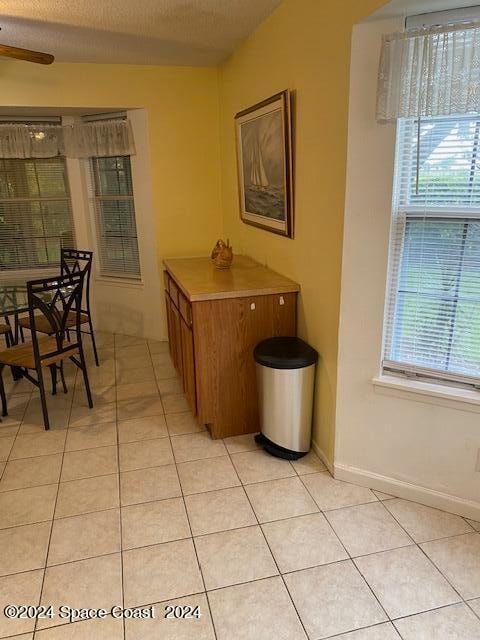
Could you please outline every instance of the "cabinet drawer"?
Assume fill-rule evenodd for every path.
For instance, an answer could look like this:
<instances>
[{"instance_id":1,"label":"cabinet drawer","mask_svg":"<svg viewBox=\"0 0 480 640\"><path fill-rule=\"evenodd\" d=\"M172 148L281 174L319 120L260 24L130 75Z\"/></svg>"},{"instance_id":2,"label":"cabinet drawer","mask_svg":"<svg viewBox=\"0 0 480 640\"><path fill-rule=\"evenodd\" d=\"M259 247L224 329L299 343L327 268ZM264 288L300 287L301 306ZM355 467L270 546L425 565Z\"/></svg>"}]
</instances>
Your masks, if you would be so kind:
<instances>
[{"instance_id":1,"label":"cabinet drawer","mask_svg":"<svg viewBox=\"0 0 480 640\"><path fill-rule=\"evenodd\" d=\"M178 308L178 304L179 290L173 279L169 276L169 293L172 300L176 307Z\"/></svg>"},{"instance_id":2,"label":"cabinet drawer","mask_svg":"<svg viewBox=\"0 0 480 640\"><path fill-rule=\"evenodd\" d=\"M163 271L164 285L165 291L169 292L169 286L170 276L166 270Z\"/></svg>"},{"instance_id":3,"label":"cabinet drawer","mask_svg":"<svg viewBox=\"0 0 480 640\"><path fill-rule=\"evenodd\" d=\"M179 310L182 317L189 328L192 324L192 311L190 303L180 291L178 295L179 306Z\"/></svg>"}]
</instances>

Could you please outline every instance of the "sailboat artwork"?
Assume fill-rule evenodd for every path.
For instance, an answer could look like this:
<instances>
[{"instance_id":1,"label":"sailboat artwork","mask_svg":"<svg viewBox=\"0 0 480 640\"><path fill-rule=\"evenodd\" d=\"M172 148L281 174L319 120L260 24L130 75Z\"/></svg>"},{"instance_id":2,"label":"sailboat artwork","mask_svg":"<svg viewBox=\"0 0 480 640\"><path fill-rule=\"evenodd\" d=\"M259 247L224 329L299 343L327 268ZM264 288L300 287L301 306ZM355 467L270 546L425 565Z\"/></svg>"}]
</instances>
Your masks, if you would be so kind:
<instances>
[{"instance_id":1,"label":"sailboat artwork","mask_svg":"<svg viewBox=\"0 0 480 640\"><path fill-rule=\"evenodd\" d=\"M293 202L290 111L290 93L286 91L240 113L236 117L238 165L241 217L244 222L293 238Z\"/></svg>"},{"instance_id":2,"label":"sailboat artwork","mask_svg":"<svg viewBox=\"0 0 480 640\"><path fill-rule=\"evenodd\" d=\"M267 175L264 166L260 144L256 141L252 148L250 182L252 189L257 188L264 189L269 186Z\"/></svg>"}]
</instances>

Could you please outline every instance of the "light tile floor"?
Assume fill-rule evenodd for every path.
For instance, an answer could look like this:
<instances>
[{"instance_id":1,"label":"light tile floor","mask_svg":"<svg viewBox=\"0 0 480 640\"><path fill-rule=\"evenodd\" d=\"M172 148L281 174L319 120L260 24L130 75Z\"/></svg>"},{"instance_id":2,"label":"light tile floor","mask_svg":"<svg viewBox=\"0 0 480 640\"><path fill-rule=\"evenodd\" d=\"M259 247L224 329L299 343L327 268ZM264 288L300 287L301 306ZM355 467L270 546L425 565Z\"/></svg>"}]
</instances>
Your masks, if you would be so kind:
<instances>
[{"instance_id":1,"label":"light tile floor","mask_svg":"<svg viewBox=\"0 0 480 640\"><path fill-rule=\"evenodd\" d=\"M154 640L318 640L326 638L348 640L480 640L480 524L375 491L334 480L313 452L295 464L272 458L257 448L251 435L214 442L189 413L165 345L126 336L99 335L101 366L97 369L90 360L89 372L95 400L94 410L87 409L82 381L73 368L67 369L70 393L48 398L53 429L44 433L37 392L25 381L13 384L7 374L10 415L0 426L0 637L21 640ZM156 606L156 619L106 619L71 622L60 619L7 619L1 612L8 603L99 608ZM200 607L201 619L165 619L165 605Z\"/></svg>"}]
</instances>

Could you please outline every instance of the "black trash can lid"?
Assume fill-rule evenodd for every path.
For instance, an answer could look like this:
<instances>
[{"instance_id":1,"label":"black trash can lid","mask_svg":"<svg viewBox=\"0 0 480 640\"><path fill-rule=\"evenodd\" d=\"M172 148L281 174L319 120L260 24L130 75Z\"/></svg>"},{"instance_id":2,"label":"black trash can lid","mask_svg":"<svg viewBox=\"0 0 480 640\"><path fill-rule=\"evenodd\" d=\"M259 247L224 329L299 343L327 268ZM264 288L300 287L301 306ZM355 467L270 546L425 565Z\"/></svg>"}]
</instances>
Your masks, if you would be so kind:
<instances>
[{"instance_id":1,"label":"black trash can lid","mask_svg":"<svg viewBox=\"0 0 480 640\"><path fill-rule=\"evenodd\" d=\"M255 347L254 354L255 361L264 366L277 369L297 369L306 367L316 363L318 359L318 352L300 338L294 337L275 337L264 340Z\"/></svg>"}]
</instances>

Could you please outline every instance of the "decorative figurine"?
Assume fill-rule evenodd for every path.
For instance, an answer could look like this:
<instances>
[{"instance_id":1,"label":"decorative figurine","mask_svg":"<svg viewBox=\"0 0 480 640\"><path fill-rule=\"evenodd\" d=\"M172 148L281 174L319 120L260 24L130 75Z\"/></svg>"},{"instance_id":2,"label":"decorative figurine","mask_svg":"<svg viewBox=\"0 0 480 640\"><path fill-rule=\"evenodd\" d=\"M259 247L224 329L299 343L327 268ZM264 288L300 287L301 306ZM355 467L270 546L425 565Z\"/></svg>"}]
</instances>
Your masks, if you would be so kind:
<instances>
[{"instance_id":1,"label":"decorative figurine","mask_svg":"<svg viewBox=\"0 0 480 640\"><path fill-rule=\"evenodd\" d=\"M216 268L222 270L230 268L230 266L233 260L233 251L228 239L226 243L221 239L217 241L217 243L212 251L211 258L213 263Z\"/></svg>"}]
</instances>

